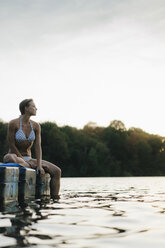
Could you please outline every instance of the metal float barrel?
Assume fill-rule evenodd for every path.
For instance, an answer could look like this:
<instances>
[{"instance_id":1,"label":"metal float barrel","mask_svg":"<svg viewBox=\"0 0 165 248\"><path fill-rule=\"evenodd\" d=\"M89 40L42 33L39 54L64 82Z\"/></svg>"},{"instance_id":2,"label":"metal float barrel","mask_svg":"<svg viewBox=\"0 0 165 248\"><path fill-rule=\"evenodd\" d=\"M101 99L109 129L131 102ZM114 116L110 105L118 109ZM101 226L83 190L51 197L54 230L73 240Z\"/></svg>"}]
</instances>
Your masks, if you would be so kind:
<instances>
[{"instance_id":1,"label":"metal float barrel","mask_svg":"<svg viewBox=\"0 0 165 248\"><path fill-rule=\"evenodd\" d=\"M19 193L18 195L19 201L23 201L29 199L33 199L35 198L36 188L36 172L35 170L30 168L20 167L19 170Z\"/></svg>"},{"instance_id":2,"label":"metal float barrel","mask_svg":"<svg viewBox=\"0 0 165 248\"><path fill-rule=\"evenodd\" d=\"M39 198L44 197L50 197L50 176L47 172L46 174L42 176L36 173L36 170L30 168L26 168L17 164L9 163L6 164L0 163L0 200L5 202L14 201L25 201L29 199Z\"/></svg>"},{"instance_id":3,"label":"metal float barrel","mask_svg":"<svg viewBox=\"0 0 165 248\"><path fill-rule=\"evenodd\" d=\"M47 197L51 196L50 195L50 175L47 173L45 173L45 174L41 176L40 174L37 174L36 179L36 198Z\"/></svg>"},{"instance_id":4,"label":"metal float barrel","mask_svg":"<svg viewBox=\"0 0 165 248\"><path fill-rule=\"evenodd\" d=\"M12 167L0 166L0 200L7 201L17 201L18 199L18 188L19 172L19 168L15 167Z\"/></svg>"}]
</instances>

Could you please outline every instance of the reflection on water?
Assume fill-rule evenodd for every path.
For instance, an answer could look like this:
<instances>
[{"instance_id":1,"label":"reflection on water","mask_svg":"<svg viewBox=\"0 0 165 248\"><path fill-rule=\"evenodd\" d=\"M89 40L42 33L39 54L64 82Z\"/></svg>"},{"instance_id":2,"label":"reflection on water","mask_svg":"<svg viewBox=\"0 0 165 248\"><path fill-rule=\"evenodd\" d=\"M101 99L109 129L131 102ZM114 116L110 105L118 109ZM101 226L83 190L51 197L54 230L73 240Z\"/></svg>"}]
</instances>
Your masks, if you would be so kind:
<instances>
[{"instance_id":1,"label":"reflection on water","mask_svg":"<svg viewBox=\"0 0 165 248\"><path fill-rule=\"evenodd\" d=\"M165 234L165 177L138 177L136 178L62 178L61 199L56 202L46 199L39 200L23 203L13 203L6 206L1 204L0 215L0 247L55 247L62 248L66 247L71 248L85 248L89 247L98 248L110 247L117 248L137 247L164 248L165 244L164 234Z\"/></svg>"}]
</instances>

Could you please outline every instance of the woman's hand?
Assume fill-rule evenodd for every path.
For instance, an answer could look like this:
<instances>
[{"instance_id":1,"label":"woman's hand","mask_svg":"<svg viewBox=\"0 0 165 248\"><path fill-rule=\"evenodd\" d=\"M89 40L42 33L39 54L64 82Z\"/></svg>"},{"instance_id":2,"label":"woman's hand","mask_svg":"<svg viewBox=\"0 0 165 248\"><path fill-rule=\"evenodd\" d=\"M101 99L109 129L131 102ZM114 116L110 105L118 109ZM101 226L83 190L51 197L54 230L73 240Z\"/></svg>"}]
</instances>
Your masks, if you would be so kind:
<instances>
[{"instance_id":1,"label":"woman's hand","mask_svg":"<svg viewBox=\"0 0 165 248\"><path fill-rule=\"evenodd\" d=\"M45 174L45 172L42 166L38 167L37 168L37 173L40 173L41 176Z\"/></svg>"}]
</instances>

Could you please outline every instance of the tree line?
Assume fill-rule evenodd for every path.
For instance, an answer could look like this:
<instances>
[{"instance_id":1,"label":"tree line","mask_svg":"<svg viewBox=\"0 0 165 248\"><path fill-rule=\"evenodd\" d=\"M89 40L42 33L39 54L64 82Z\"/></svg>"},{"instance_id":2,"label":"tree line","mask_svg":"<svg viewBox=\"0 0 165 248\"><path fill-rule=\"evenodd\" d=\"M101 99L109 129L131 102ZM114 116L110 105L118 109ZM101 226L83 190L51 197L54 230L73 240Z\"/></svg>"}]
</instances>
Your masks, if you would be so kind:
<instances>
[{"instance_id":1,"label":"tree line","mask_svg":"<svg viewBox=\"0 0 165 248\"><path fill-rule=\"evenodd\" d=\"M47 122L41 123L42 141L43 159L51 162L59 166L62 170L62 175L68 177L79 177L116 176L160 176L165 175L165 138L158 135L150 134L139 128L131 128L127 130L122 122L118 120L113 120L108 127L101 127L97 126L93 123L89 123L83 127L83 130L68 126L59 127L55 122ZM0 161L2 161L4 154L8 153L7 134L7 130L8 124L0 120Z\"/></svg>"}]
</instances>

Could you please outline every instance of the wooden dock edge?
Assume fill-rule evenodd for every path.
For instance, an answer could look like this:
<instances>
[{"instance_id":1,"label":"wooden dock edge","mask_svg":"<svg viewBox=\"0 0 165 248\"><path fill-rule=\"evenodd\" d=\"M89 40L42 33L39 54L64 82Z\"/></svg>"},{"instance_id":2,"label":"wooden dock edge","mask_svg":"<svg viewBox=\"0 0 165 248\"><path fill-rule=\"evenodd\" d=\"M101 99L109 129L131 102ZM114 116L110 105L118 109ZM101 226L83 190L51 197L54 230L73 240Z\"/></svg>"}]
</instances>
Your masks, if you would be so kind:
<instances>
[{"instance_id":1,"label":"wooden dock edge","mask_svg":"<svg viewBox=\"0 0 165 248\"><path fill-rule=\"evenodd\" d=\"M50 176L47 172L46 174L42 176L36 173L36 170L30 168L26 168L22 166L16 166L15 168L13 164L11 167L6 164L0 163L0 202L2 201L6 203L6 202L17 201L24 201L32 199L36 199L45 197L49 198L50 196Z\"/></svg>"}]
</instances>

